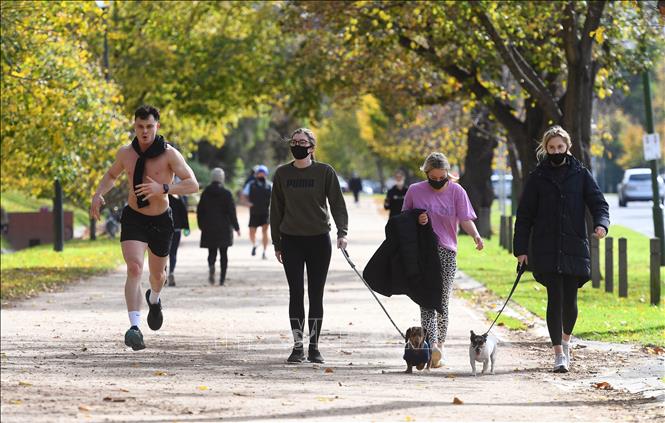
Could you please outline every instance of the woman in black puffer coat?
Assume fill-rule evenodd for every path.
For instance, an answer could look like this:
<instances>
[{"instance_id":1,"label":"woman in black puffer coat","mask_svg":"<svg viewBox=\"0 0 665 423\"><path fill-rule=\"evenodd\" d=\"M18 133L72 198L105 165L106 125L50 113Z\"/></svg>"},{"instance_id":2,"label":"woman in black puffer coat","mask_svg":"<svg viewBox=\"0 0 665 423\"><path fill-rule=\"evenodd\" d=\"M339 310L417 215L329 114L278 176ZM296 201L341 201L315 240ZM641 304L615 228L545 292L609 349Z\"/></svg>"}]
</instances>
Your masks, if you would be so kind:
<instances>
[{"instance_id":1,"label":"woman in black puffer coat","mask_svg":"<svg viewBox=\"0 0 665 423\"><path fill-rule=\"evenodd\" d=\"M220 285L224 285L228 263L227 250L233 243L233 228L240 237L240 228L237 220L236 209L231 192L224 187L224 171L220 168L214 168L211 173L212 181L203 191L197 209L197 222L201 232L200 248L208 248L209 280L210 284L214 284L215 264L218 249L220 254Z\"/></svg>"},{"instance_id":2,"label":"woman in black puffer coat","mask_svg":"<svg viewBox=\"0 0 665 423\"><path fill-rule=\"evenodd\" d=\"M520 264L526 261L532 270L536 280L548 288L547 323L555 355L554 372L568 372L570 365L570 339L577 317L577 290L590 279L591 267L588 234L585 218L585 209L589 209L593 218L594 236L600 239L606 236L609 226L609 206L589 170L570 154L571 142L569 134L559 126L553 126L546 131L536 153L541 161L527 179L517 212L514 234L513 251Z\"/></svg>"}]
</instances>

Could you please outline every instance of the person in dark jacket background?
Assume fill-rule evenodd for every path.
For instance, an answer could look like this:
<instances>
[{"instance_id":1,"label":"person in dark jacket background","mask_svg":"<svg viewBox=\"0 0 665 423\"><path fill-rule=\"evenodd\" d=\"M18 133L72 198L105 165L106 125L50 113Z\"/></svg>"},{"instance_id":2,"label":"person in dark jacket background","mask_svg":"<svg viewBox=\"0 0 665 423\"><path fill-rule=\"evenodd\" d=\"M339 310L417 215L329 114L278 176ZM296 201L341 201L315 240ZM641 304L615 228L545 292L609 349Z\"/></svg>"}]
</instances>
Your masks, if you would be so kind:
<instances>
[{"instance_id":1,"label":"person in dark jacket background","mask_svg":"<svg viewBox=\"0 0 665 423\"><path fill-rule=\"evenodd\" d=\"M186 197L180 196L169 195L169 205L172 211L174 225L174 233L169 252L169 263L168 286L176 286L174 274L177 258L177 254L181 239L181 233L184 233L185 237L189 235L190 231L187 207L186 201Z\"/></svg>"},{"instance_id":2,"label":"person in dark jacket background","mask_svg":"<svg viewBox=\"0 0 665 423\"><path fill-rule=\"evenodd\" d=\"M348 186L349 184L349 190L353 193L355 205L359 205L359 194L362 190L362 181L355 171L353 173L352 171L352 176L349 181Z\"/></svg>"},{"instance_id":3,"label":"person in dark jacket background","mask_svg":"<svg viewBox=\"0 0 665 423\"><path fill-rule=\"evenodd\" d=\"M224 171L220 168L214 168L211 174L212 181L203 192L197 208L197 220L201 233L200 248L208 248L209 282L214 285L215 265L218 250L220 254L220 276L219 281L220 285L224 285L228 263L227 250L233 243L233 228L240 237L240 230L237 218L235 204L231 192L224 187Z\"/></svg>"},{"instance_id":4,"label":"person in dark jacket background","mask_svg":"<svg viewBox=\"0 0 665 423\"><path fill-rule=\"evenodd\" d=\"M594 228L593 235L599 239L606 236L609 226L609 206L592 175L570 152L572 144L569 134L559 126L553 126L545 132L537 151L540 162L527 179L517 211L514 233L513 250L520 264L527 263L532 270L536 280L547 287L548 300L547 311L547 323L555 357L554 372L567 372L570 367L570 338L578 315L577 302L577 290L590 279L590 255L585 216L585 205L590 210Z\"/></svg>"},{"instance_id":5,"label":"person in dark jacket background","mask_svg":"<svg viewBox=\"0 0 665 423\"><path fill-rule=\"evenodd\" d=\"M400 170L395 173L395 185L388 190L384 203L384 209L389 211L389 218L400 214L403 206L405 196L408 188L405 184L405 175L403 171Z\"/></svg>"}]
</instances>

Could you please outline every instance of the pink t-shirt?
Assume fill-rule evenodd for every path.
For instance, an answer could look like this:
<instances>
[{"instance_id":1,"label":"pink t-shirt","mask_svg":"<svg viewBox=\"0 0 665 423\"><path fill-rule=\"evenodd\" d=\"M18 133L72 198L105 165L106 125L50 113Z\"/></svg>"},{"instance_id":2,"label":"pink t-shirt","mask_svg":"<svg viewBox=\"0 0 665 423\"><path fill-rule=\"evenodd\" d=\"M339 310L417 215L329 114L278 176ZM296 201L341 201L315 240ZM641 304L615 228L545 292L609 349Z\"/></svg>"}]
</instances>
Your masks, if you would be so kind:
<instances>
[{"instance_id":1,"label":"pink t-shirt","mask_svg":"<svg viewBox=\"0 0 665 423\"><path fill-rule=\"evenodd\" d=\"M422 209L426 210L434 231L438 237L440 246L452 251L457 251L457 234L459 221L475 220L476 216L467 194L463 187L456 183L449 182L447 188L442 192L435 191L426 180L410 185L404 200L402 211L414 209Z\"/></svg>"}]
</instances>

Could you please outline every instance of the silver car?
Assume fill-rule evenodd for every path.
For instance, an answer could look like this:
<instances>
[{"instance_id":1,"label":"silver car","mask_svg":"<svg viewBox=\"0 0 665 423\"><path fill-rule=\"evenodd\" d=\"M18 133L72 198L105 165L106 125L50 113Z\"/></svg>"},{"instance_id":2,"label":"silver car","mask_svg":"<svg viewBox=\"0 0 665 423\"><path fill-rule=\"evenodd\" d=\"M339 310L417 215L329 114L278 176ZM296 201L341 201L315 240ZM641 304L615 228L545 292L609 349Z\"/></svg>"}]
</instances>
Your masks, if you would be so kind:
<instances>
[{"instance_id":1,"label":"silver car","mask_svg":"<svg viewBox=\"0 0 665 423\"><path fill-rule=\"evenodd\" d=\"M620 207L625 207L629 201L648 201L652 200L651 168L633 168L625 171L622 181L617 185L618 198ZM663 203L665 196L665 182L660 175L656 177L659 187L659 194L661 203Z\"/></svg>"}]
</instances>

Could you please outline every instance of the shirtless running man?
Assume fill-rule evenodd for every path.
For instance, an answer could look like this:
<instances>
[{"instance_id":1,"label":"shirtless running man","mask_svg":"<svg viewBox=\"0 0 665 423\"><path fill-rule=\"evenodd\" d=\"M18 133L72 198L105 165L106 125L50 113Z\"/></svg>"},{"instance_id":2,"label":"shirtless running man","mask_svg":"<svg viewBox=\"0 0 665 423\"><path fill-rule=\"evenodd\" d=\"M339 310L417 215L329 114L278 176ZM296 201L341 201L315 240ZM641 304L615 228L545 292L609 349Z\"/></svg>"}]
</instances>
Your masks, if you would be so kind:
<instances>
[{"instance_id":1,"label":"shirtless running man","mask_svg":"<svg viewBox=\"0 0 665 423\"><path fill-rule=\"evenodd\" d=\"M162 326L163 318L159 296L166 278L165 268L167 264L170 245L173 234L173 221L166 194L185 195L197 192L199 187L193 172L179 152L167 143L157 132L160 126L158 109L145 105L137 109L134 116L135 137L131 144L121 147L117 152L115 161L102 179L92 199L90 214L93 219L100 219L100 209L105 203L103 195L110 191L123 171L127 172L129 188L128 203L121 215L121 248L127 268L127 277L125 287L125 297L131 326L125 334L125 344L135 350L145 349L142 333L139 328L142 297L141 292L141 279L146 249L148 256L150 289L146 290L145 297L149 307L147 322L151 330L158 330ZM182 180L176 184L172 183L175 174Z\"/></svg>"}]
</instances>

